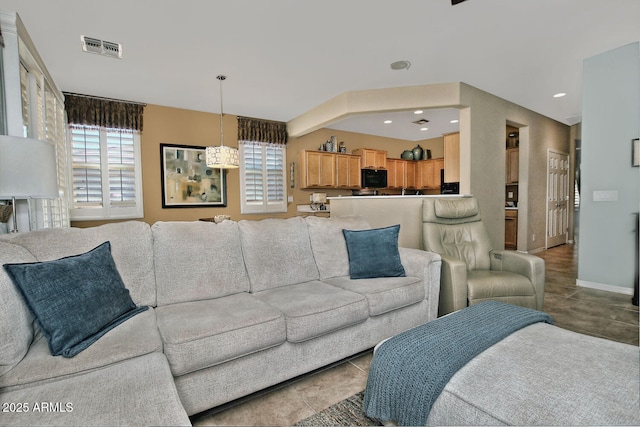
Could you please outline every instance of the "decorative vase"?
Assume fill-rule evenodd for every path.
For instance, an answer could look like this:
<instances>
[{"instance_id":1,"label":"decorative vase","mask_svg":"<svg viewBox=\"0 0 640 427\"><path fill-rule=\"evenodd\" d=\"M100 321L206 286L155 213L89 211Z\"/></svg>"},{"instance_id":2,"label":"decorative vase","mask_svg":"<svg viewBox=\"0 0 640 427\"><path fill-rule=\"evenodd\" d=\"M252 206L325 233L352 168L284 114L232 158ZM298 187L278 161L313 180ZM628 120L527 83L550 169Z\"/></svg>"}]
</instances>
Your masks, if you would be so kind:
<instances>
[{"instance_id":1,"label":"decorative vase","mask_svg":"<svg viewBox=\"0 0 640 427\"><path fill-rule=\"evenodd\" d=\"M406 150L402 152L401 157L403 159L408 160L412 160L414 159L414 155L412 151L410 150Z\"/></svg>"},{"instance_id":2,"label":"decorative vase","mask_svg":"<svg viewBox=\"0 0 640 427\"><path fill-rule=\"evenodd\" d=\"M424 149L423 152L423 160L427 160L431 159L431 150L429 149Z\"/></svg>"},{"instance_id":3,"label":"decorative vase","mask_svg":"<svg viewBox=\"0 0 640 427\"><path fill-rule=\"evenodd\" d=\"M422 146L421 148L419 144L412 150L413 154L413 158L414 160L418 160L422 159L423 151Z\"/></svg>"}]
</instances>

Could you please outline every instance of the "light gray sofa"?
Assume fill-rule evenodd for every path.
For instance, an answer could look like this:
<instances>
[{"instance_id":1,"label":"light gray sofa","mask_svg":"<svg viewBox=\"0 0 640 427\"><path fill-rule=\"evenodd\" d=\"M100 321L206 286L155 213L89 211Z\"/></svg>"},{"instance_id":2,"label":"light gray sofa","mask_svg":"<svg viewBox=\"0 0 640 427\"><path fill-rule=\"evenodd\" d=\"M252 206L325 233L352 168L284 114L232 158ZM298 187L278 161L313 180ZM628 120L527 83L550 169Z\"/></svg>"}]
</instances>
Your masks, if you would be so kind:
<instances>
[{"instance_id":1,"label":"light gray sofa","mask_svg":"<svg viewBox=\"0 0 640 427\"><path fill-rule=\"evenodd\" d=\"M152 307L122 323L72 359L51 355L44 336L7 274L0 270L0 403L0 425L189 425L188 416L242 397L373 347L381 340L437 317L441 258L435 254L413 249L399 248L406 276L350 280L348 255L342 229L367 229L369 224L359 217L325 218L297 218L215 223L201 222L158 222L153 225L132 221L81 229L56 229L0 236L0 264L53 260L86 252L108 240L117 268L135 303Z\"/></svg>"}]
</instances>

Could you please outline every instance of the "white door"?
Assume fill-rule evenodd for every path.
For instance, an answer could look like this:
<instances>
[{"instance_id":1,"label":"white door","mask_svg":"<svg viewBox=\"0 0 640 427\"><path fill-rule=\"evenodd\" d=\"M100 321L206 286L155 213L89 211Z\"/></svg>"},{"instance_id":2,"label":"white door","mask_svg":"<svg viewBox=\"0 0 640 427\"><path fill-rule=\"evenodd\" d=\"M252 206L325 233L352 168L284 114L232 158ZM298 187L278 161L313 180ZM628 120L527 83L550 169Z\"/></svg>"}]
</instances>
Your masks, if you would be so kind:
<instances>
[{"instance_id":1,"label":"white door","mask_svg":"<svg viewBox=\"0 0 640 427\"><path fill-rule=\"evenodd\" d=\"M556 152L549 150L547 162L547 183L546 230L546 248L548 248L566 243L568 240L569 196L569 156L565 153Z\"/></svg>"}]
</instances>

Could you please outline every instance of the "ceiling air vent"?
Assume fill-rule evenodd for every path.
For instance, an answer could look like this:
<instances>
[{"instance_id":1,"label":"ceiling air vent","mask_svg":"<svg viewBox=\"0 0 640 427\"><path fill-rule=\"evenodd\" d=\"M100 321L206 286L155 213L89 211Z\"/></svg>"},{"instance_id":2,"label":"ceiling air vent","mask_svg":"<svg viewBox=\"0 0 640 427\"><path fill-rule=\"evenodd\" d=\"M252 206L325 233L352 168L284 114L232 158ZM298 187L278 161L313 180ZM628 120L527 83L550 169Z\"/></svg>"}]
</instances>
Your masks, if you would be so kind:
<instances>
[{"instance_id":1,"label":"ceiling air vent","mask_svg":"<svg viewBox=\"0 0 640 427\"><path fill-rule=\"evenodd\" d=\"M122 57L122 44L113 42L105 41L99 39L81 35L82 48L84 52L99 54L101 55L121 59Z\"/></svg>"},{"instance_id":2,"label":"ceiling air vent","mask_svg":"<svg viewBox=\"0 0 640 427\"><path fill-rule=\"evenodd\" d=\"M428 120L423 118L418 120L411 122L418 125L423 125L428 123L430 121Z\"/></svg>"}]
</instances>

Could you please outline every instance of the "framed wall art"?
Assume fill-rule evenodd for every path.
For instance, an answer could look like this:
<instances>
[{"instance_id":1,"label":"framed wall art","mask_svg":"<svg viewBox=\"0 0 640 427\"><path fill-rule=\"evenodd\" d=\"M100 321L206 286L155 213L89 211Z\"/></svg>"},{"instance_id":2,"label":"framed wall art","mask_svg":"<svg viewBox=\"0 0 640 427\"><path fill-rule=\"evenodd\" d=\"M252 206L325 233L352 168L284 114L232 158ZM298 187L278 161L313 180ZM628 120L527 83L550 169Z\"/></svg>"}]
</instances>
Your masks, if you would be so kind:
<instances>
[{"instance_id":1,"label":"framed wall art","mask_svg":"<svg viewBox=\"0 0 640 427\"><path fill-rule=\"evenodd\" d=\"M174 145L176 144L160 144L162 193L162 208L226 207L226 175L222 169L207 167L205 159L205 147Z\"/></svg>"},{"instance_id":2,"label":"framed wall art","mask_svg":"<svg viewBox=\"0 0 640 427\"><path fill-rule=\"evenodd\" d=\"M640 139L636 138L632 140L632 166L635 167L640 167Z\"/></svg>"}]
</instances>

